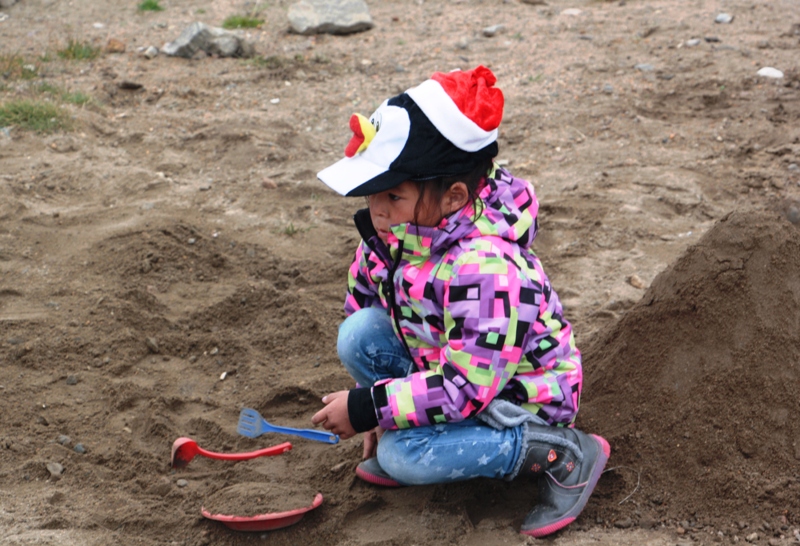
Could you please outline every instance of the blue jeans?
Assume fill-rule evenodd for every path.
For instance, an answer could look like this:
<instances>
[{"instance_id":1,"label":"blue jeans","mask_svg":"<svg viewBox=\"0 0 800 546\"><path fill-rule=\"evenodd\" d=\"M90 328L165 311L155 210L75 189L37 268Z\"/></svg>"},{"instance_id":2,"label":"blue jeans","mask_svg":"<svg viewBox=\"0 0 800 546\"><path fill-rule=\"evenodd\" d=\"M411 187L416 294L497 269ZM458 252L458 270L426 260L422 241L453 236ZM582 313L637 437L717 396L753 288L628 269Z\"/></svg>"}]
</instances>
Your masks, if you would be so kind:
<instances>
[{"instance_id":1,"label":"blue jeans","mask_svg":"<svg viewBox=\"0 0 800 546\"><path fill-rule=\"evenodd\" d=\"M502 478L511 473L520 455L523 432L523 425L498 431L475 419L458 422L386 431L380 439L377 451L378 463L392 478L405 485L421 485L463 480L479 477ZM379 308L365 308L351 315L340 325L337 346L340 359L351 376L362 386L371 386L380 379L404 377L417 370L414 363L392 326L391 318L386 310Z\"/></svg>"}]
</instances>

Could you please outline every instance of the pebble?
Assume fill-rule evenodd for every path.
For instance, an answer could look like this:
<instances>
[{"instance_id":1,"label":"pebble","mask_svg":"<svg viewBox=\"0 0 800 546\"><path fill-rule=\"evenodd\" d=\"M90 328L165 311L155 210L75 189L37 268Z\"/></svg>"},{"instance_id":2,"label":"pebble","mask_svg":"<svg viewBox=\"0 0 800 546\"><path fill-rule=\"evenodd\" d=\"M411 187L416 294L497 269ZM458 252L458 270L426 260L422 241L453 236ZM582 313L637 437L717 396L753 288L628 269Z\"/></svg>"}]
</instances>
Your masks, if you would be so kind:
<instances>
[{"instance_id":1,"label":"pebble","mask_svg":"<svg viewBox=\"0 0 800 546\"><path fill-rule=\"evenodd\" d=\"M106 52L111 53L123 53L126 49L126 45L121 41L112 37L107 43L106 48Z\"/></svg>"},{"instance_id":2,"label":"pebble","mask_svg":"<svg viewBox=\"0 0 800 546\"><path fill-rule=\"evenodd\" d=\"M106 26L104 24L99 22L95 22L92 26L96 29L102 29Z\"/></svg>"},{"instance_id":3,"label":"pebble","mask_svg":"<svg viewBox=\"0 0 800 546\"><path fill-rule=\"evenodd\" d=\"M645 72L649 72L654 70L656 68L651 64L646 63L642 63L640 64L636 64L634 68L640 71Z\"/></svg>"},{"instance_id":4,"label":"pebble","mask_svg":"<svg viewBox=\"0 0 800 546\"><path fill-rule=\"evenodd\" d=\"M734 17L730 14L726 13L721 13L717 15L715 19L715 23L722 24L728 24L732 22Z\"/></svg>"},{"instance_id":5,"label":"pebble","mask_svg":"<svg viewBox=\"0 0 800 546\"><path fill-rule=\"evenodd\" d=\"M65 469L60 463L54 462L49 462L45 465L52 478L59 479L63 473Z\"/></svg>"},{"instance_id":6,"label":"pebble","mask_svg":"<svg viewBox=\"0 0 800 546\"><path fill-rule=\"evenodd\" d=\"M642 289L646 286L644 282L638 275L634 274L629 277L628 281L631 286L638 289Z\"/></svg>"},{"instance_id":7,"label":"pebble","mask_svg":"<svg viewBox=\"0 0 800 546\"><path fill-rule=\"evenodd\" d=\"M758 76L764 77L768 78L779 79L784 77L784 73L776 68L770 67L764 67L759 69L757 73Z\"/></svg>"},{"instance_id":8,"label":"pebble","mask_svg":"<svg viewBox=\"0 0 800 546\"><path fill-rule=\"evenodd\" d=\"M627 517L620 520L617 520L614 524L615 527L622 529L627 529L632 527L633 526L633 522L631 518Z\"/></svg>"},{"instance_id":9,"label":"pebble","mask_svg":"<svg viewBox=\"0 0 800 546\"><path fill-rule=\"evenodd\" d=\"M78 382L78 377L75 375L69 375L66 380L66 384L69 385L76 385Z\"/></svg>"},{"instance_id":10,"label":"pebble","mask_svg":"<svg viewBox=\"0 0 800 546\"><path fill-rule=\"evenodd\" d=\"M800 167L795 163L791 163L788 167L789 170L792 171L796 172L800 170Z\"/></svg>"},{"instance_id":11,"label":"pebble","mask_svg":"<svg viewBox=\"0 0 800 546\"><path fill-rule=\"evenodd\" d=\"M606 94L613 94L614 90L613 86L611 84L605 83L602 88L602 92Z\"/></svg>"},{"instance_id":12,"label":"pebble","mask_svg":"<svg viewBox=\"0 0 800 546\"><path fill-rule=\"evenodd\" d=\"M147 348L153 353L159 353L159 347L156 339L152 337L147 337L145 341Z\"/></svg>"},{"instance_id":13,"label":"pebble","mask_svg":"<svg viewBox=\"0 0 800 546\"><path fill-rule=\"evenodd\" d=\"M579 9L575 8L569 8L564 10L560 13L563 15L572 16L577 16L581 14L583 12Z\"/></svg>"},{"instance_id":14,"label":"pebble","mask_svg":"<svg viewBox=\"0 0 800 546\"><path fill-rule=\"evenodd\" d=\"M752 543L756 542L759 538L759 537L758 533L754 532L746 536L745 540Z\"/></svg>"},{"instance_id":15,"label":"pebble","mask_svg":"<svg viewBox=\"0 0 800 546\"><path fill-rule=\"evenodd\" d=\"M82 454L86 453L86 449L83 445L82 443L79 443L75 445L73 449L76 453L81 454Z\"/></svg>"},{"instance_id":16,"label":"pebble","mask_svg":"<svg viewBox=\"0 0 800 546\"><path fill-rule=\"evenodd\" d=\"M177 486L182 488L187 486L188 485L188 481L185 479L180 479L176 481L176 484Z\"/></svg>"},{"instance_id":17,"label":"pebble","mask_svg":"<svg viewBox=\"0 0 800 546\"><path fill-rule=\"evenodd\" d=\"M696 38L691 39L686 41L686 46L690 47L694 47L700 44L701 40L697 38Z\"/></svg>"},{"instance_id":18,"label":"pebble","mask_svg":"<svg viewBox=\"0 0 800 546\"><path fill-rule=\"evenodd\" d=\"M71 439L69 436L65 435L59 435L57 439L57 442L61 445L68 445L71 443Z\"/></svg>"},{"instance_id":19,"label":"pebble","mask_svg":"<svg viewBox=\"0 0 800 546\"><path fill-rule=\"evenodd\" d=\"M505 26L501 24L493 25L492 26L486 27L481 31L485 37L493 37L498 34L501 33L505 30Z\"/></svg>"},{"instance_id":20,"label":"pebble","mask_svg":"<svg viewBox=\"0 0 800 546\"><path fill-rule=\"evenodd\" d=\"M800 224L800 209L795 206L790 206L786 212L786 217L791 223L796 225Z\"/></svg>"},{"instance_id":21,"label":"pebble","mask_svg":"<svg viewBox=\"0 0 800 546\"><path fill-rule=\"evenodd\" d=\"M280 99L278 98L274 98L270 100L271 105L272 104L278 104L280 103Z\"/></svg>"},{"instance_id":22,"label":"pebble","mask_svg":"<svg viewBox=\"0 0 800 546\"><path fill-rule=\"evenodd\" d=\"M456 47L457 49L464 50L468 48L469 46L469 40L466 38L462 38L457 42Z\"/></svg>"},{"instance_id":23,"label":"pebble","mask_svg":"<svg viewBox=\"0 0 800 546\"><path fill-rule=\"evenodd\" d=\"M218 354L219 352L219 350L216 346L209 351L209 354L213 356Z\"/></svg>"},{"instance_id":24,"label":"pebble","mask_svg":"<svg viewBox=\"0 0 800 546\"><path fill-rule=\"evenodd\" d=\"M142 53L143 56L148 59L152 59L159 55L159 49L153 46L148 46Z\"/></svg>"},{"instance_id":25,"label":"pebble","mask_svg":"<svg viewBox=\"0 0 800 546\"><path fill-rule=\"evenodd\" d=\"M189 243L187 244L194 245L196 243L196 239L194 238L189 238L187 242Z\"/></svg>"},{"instance_id":26,"label":"pebble","mask_svg":"<svg viewBox=\"0 0 800 546\"><path fill-rule=\"evenodd\" d=\"M710 36L706 36L708 37L704 37L704 40L709 43L718 43L721 41L718 37Z\"/></svg>"}]
</instances>

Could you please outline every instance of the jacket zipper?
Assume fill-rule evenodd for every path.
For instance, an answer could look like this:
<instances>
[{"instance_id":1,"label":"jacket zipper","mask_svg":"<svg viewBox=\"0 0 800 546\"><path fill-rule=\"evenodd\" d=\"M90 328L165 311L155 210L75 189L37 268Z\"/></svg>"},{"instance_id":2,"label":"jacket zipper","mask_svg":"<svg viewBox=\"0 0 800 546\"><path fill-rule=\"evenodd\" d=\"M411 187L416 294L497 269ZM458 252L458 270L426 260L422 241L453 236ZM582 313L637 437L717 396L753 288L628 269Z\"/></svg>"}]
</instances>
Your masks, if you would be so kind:
<instances>
[{"instance_id":1,"label":"jacket zipper","mask_svg":"<svg viewBox=\"0 0 800 546\"><path fill-rule=\"evenodd\" d=\"M369 217L367 209L363 209L354 214L354 220L358 231L362 238L379 259L389 268L387 282L383 283L382 288L383 295L387 299L396 330L410 358L411 352L400 325L399 317L401 313L399 307L396 302L395 283L395 274L400 264L404 245L404 241L400 240L396 259L391 263L387 263L381 252L377 251L372 242L373 237L377 237L377 233Z\"/></svg>"}]
</instances>

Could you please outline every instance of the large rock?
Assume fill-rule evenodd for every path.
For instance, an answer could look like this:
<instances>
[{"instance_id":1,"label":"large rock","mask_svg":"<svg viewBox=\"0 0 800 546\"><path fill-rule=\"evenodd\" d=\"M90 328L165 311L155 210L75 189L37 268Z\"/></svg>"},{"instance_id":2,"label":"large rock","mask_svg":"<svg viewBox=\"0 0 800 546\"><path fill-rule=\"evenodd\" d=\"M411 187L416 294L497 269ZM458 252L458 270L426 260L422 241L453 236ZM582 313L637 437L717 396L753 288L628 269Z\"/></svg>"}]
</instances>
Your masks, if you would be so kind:
<instances>
[{"instance_id":1,"label":"large rock","mask_svg":"<svg viewBox=\"0 0 800 546\"><path fill-rule=\"evenodd\" d=\"M301 0L289 7L288 14L291 30L296 33L308 35L321 33L338 34L347 34L369 30L374 26L366 3L362 0Z\"/></svg>"},{"instance_id":2,"label":"large rock","mask_svg":"<svg viewBox=\"0 0 800 546\"><path fill-rule=\"evenodd\" d=\"M166 55L192 58L199 50L211 54L216 54L223 57L251 57L255 54L253 45L234 33L221 28L212 27L200 22L194 22L184 30L176 40L165 44L162 50Z\"/></svg>"}]
</instances>

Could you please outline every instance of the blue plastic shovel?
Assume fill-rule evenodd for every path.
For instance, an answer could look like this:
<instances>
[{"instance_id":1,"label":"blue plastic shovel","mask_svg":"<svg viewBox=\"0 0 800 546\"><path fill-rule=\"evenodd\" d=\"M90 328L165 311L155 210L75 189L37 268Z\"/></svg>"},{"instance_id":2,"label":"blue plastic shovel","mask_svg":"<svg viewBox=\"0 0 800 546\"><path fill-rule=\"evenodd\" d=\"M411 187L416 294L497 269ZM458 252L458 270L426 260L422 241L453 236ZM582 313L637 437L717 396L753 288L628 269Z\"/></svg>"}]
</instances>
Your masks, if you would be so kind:
<instances>
[{"instance_id":1,"label":"blue plastic shovel","mask_svg":"<svg viewBox=\"0 0 800 546\"><path fill-rule=\"evenodd\" d=\"M311 429L298 429L273 425L264 419L257 410L247 408L241 410L237 428L237 433L250 438L255 438L267 432L273 432L293 435L312 440L333 444L337 444L340 441L338 435L328 432Z\"/></svg>"}]
</instances>

